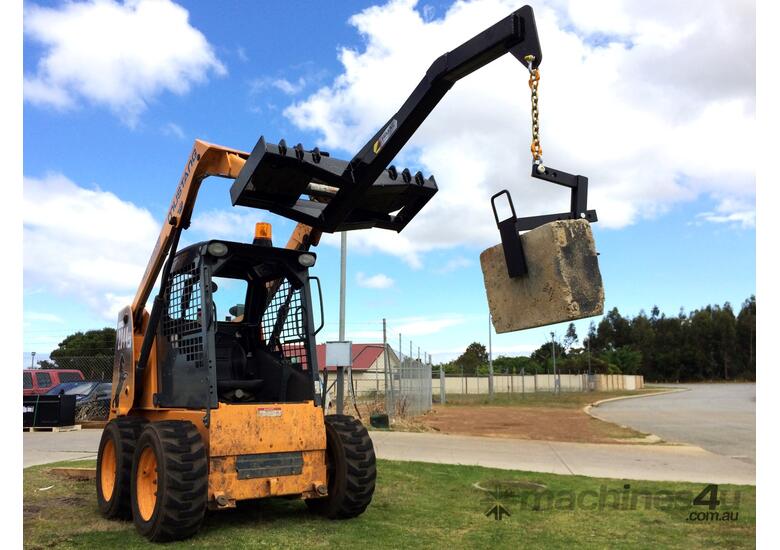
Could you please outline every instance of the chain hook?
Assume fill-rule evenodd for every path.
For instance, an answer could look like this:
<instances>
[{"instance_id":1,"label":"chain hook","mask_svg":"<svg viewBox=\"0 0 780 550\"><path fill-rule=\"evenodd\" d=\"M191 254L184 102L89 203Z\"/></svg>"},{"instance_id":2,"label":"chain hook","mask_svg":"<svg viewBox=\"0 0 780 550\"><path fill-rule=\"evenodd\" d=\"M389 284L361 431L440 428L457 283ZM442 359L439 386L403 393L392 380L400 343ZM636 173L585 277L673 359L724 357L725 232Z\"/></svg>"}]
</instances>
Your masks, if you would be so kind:
<instances>
[{"instance_id":1,"label":"chain hook","mask_svg":"<svg viewBox=\"0 0 780 550\"><path fill-rule=\"evenodd\" d=\"M532 139L530 149L538 171L544 173L545 169L542 158L542 149L539 137L538 102L538 89L540 77L539 69L532 66L535 59L535 55L529 54L523 57L527 64L530 76L528 83L531 90Z\"/></svg>"}]
</instances>

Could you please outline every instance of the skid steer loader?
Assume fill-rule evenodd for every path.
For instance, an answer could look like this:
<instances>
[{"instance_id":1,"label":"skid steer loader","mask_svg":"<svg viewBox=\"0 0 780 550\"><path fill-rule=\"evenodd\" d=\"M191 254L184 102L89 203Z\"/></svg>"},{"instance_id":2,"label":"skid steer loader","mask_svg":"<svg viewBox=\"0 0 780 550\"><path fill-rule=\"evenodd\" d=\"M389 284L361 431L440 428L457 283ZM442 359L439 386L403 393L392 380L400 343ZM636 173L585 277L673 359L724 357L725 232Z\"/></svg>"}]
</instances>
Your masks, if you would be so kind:
<instances>
[{"instance_id":1,"label":"skid steer loader","mask_svg":"<svg viewBox=\"0 0 780 550\"><path fill-rule=\"evenodd\" d=\"M373 445L365 427L351 416L323 414L324 388L319 379L315 339L322 326L322 293L318 279L308 273L317 260L310 248L318 244L321 233L374 227L402 231L438 190L434 178L387 166L456 81L509 52L534 71L542 59L532 9L525 6L435 61L403 106L350 161L339 160L322 151L259 139L251 153L196 141L184 169L162 229L133 302L119 312L110 415L98 449L96 485L98 507L106 518L132 518L139 533L154 542L186 538L197 532L207 511L235 507L238 501L278 496L298 496L314 512L332 519L360 516L372 499L377 475ZM178 250L182 231L188 228L199 187L209 175L233 180L230 191L232 203L267 210L299 222L285 247L273 247L270 225L258 223L253 242L205 241ZM229 321L220 320L214 301L215 276L246 282L243 312ZM524 272L515 230L501 229L510 270ZM159 276L160 287L148 312L145 307ZM582 200L568 217L580 218L585 209Z\"/></svg>"}]
</instances>

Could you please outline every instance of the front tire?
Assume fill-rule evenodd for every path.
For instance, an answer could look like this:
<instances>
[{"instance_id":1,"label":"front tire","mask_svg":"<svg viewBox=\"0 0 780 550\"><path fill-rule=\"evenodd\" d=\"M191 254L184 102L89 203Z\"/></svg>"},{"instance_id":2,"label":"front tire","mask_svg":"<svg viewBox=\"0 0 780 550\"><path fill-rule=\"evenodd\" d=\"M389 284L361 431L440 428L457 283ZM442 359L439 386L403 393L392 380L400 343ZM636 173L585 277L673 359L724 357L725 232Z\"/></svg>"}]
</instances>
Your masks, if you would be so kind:
<instances>
[{"instance_id":1,"label":"front tire","mask_svg":"<svg viewBox=\"0 0 780 550\"><path fill-rule=\"evenodd\" d=\"M151 541L160 542L185 539L193 535L199 530L205 514L207 502L208 468L204 443L195 426L190 421L162 421L149 423L141 435L135 450L131 479L131 499L134 524L138 532Z\"/></svg>"},{"instance_id":2,"label":"front tire","mask_svg":"<svg viewBox=\"0 0 780 550\"><path fill-rule=\"evenodd\" d=\"M363 513L371 501L375 487L376 475L376 458L372 442L366 429L359 420L347 415L327 415L325 421L327 444L326 454L328 495L323 498L307 499L306 503L311 511L332 519L345 519L355 517Z\"/></svg>"},{"instance_id":3,"label":"front tire","mask_svg":"<svg viewBox=\"0 0 780 550\"><path fill-rule=\"evenodd\" d=\"M106 519L130 519L131 515L130 490L133 458L137 441L147 421L139 417L119 417L108 422L103 432L98 451L96 477L96 489L98 506L101 513Z\"/></svg>"}]
</instances>

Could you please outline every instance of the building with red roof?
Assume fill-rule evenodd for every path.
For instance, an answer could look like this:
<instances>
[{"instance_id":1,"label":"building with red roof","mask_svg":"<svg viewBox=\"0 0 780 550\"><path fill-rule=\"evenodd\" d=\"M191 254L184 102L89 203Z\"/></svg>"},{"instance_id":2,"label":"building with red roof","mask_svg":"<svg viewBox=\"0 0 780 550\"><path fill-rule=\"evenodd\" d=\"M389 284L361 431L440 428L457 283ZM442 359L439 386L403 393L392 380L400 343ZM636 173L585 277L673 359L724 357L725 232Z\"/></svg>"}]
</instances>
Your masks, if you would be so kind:
<instances>
[{"instance_id":1,"label":"building with red roof","mask_svg":"<svg viewBox=\"0 0 780 550\"><path fill-rule=\"evenodd\" d=\"M384 346L380 343L352 343L352 367L353 377L363 377L384 372L384 356L383 352ZM317 361L320 372L326 369L330 373L336 371L336 366L326 366L326 343L316 345L317 351ZM387 347L390 367L397 367L399 363L398 356L389 345Z\"/></svg>"}]
</instances>

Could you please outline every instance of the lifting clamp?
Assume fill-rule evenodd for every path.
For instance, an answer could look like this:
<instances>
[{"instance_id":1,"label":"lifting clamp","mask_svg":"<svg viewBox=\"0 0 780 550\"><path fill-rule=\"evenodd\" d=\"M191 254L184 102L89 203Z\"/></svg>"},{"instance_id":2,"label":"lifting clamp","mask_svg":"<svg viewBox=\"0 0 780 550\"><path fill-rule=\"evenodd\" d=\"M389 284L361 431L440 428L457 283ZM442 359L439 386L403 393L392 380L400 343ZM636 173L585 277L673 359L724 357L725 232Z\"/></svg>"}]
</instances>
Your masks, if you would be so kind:
<instances>
[{"instance_id":1,"label":"lifting clamp","mask_svg":"<svg viewBox=\"0 0 780 550\"><path fill-rule=\"evenodd\" d=\"M538 90L540 78L538 62L533 54L529 54L524 57L530 74L529 83L531 91L531 115L532 136L530 149L533 157L531 177L551 182L571 189L570 211L564 213L518 218L509 191L505 189L491 196L491 206L500 235L508 272L510 278L522 277L528 274L528 268L519 232L531 230L547 223L555 221L584 219L591 223L598 221L596 210L587 210L588 177L575 175L545 166L542 159L542 149L539 136ZM510 217L500 221L496 206L496 199L505 194L511 213Z\"/></svg>"}]
</instances>

